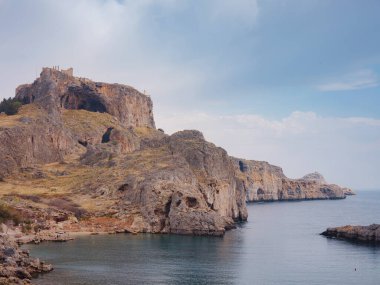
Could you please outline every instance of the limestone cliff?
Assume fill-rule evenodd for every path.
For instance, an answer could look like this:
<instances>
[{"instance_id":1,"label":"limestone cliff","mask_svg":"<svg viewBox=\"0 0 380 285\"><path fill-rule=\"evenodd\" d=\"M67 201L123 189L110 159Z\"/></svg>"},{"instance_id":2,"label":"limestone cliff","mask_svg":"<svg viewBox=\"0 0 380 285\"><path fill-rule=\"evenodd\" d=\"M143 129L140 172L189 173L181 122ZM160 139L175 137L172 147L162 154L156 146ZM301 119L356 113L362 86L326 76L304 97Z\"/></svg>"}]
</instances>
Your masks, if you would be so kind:
<instances>
[{"instance_id":1,"label":"limestone cliff","mask_svg":"<svg viewBox=\"0 0 380 285\"><path fill-rule=\"evenodd\" d=\"M24 103L17 115L0 117L0 187L1 205L22 216L14 219L26 224L37 240L49 239L62 231L117 232L138 232L221 235L235 223L247 219L246 201L343 198L348 191L335 185L326 184L320 174L308 175L301 179L289 179L283 174L282 169L266 162L250 161L230 157L225 150L205 140L200 131L190 130L177 132L170 136L155 128L151 99L129 86L94 82L87 79L73 77L72 70L66 71L44 68L40 76L31 84L23 85L17 88L15 97Z\"/></svg>"},{"instance_id":2,"label":"limestone cliff","mask_svg":"<svg viewBox=\"0 0 380 285\"><path fill-rule=\"evenodd\" d=\"M65 72L49 68L44 68L40 76L32 84L22 85L16 89L16 98L25 103L30 103L35 102L49 111L52 112L60 108L74 110L87 110L93 112L107 113L117 118L121 124L127 127L147 127L154 128L155 126L152 107L153 105L150 97L139 92L135 89L129 86L118 84L111 84L99 82L94 82L88 79L75 77Z\"/></svg>"},{"instance_id":3,"label":"limestone cliff","mask_svg":"<svg viewBox=\"0 0 380 285\"><path fill-rule=\"evenodd\" d=\"M4 146L0 148L0 176L9 174L21 167L27 167L37 163L47 163L62 160L63 156L73 152L78 142L86 143L95 140L101 141L101 135L105 132L104 128L109 126L92 124L92 129L89 124L80 126L76 130L72 130L74 118L67 118L71 113L66 110L84 110L108 114L122 127L142 127L155 128L151 98L126 85L94 82L87 79L74 77L70 73L50 68L44 68L40 76L33 83L19 86L16 90L16 98L25 104L35 103L25 108L12 120L12 124L0 124L0 140ZM70 121L65 125L64 120ZM92 119L90 115L88 121Z\"/></svg>"},{"instance_id":4,"label":"limestone cliff","mask_svg":"<svg viewBox=\"0 0 380 285\"><path fill-rule=\"evenodd\" d=\"M182 131L169 136L155 129L151 99L128 86L93 82L87 79L73 77L71 72L44 68L40 76L31 84L19 86L16 91L16 98L25 104L17 115L0 118L2 145L0 149L0 194L4 196L3 202L43 228L54 230L63 229L70 231L96 230L165 233L221 235L236 222L247 220L245 188L241 179L235 175L234 165L226 151L206 141L199 131ZM73 214L79 217L78 223L73 223ZM80 217L85 212L86 220Z\"/></svg>"},{"instance_id":5,"label":"limestone cliff","mask_svg":"<svg viewBox=\"0 0 380 285\"><path fill-rule=\"evenodd\" d=\"M266 201L289 200L316 199L334 199L345 198L346 195L352 195L353 193L351 189L341 187L334 184L328 184L320 173L317 172L306 175L300 179L291 179L286 177L280 167L272 165L267 162L261 161L247 160L234 158L235 170L244 177L245 186L247 195L247 201Z\"/></svg>"}]
</instances>

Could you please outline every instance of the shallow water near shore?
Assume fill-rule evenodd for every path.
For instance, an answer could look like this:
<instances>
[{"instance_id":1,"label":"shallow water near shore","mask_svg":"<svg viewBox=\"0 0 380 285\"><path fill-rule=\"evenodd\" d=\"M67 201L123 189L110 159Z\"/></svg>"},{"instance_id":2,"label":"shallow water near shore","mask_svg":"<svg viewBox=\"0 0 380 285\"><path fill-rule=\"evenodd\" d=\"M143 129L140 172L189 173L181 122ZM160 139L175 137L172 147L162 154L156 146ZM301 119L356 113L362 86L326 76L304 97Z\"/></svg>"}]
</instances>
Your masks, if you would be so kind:
<instances>
[{"instance_id":1,"label":"shallow water near shore","mask_svg":"<svg viewBox=\"0 0 380 285\"><path fill-rule=\"evenodd\" d=\"M53 264L55 268L53 272L41 276L33 282L40 285L53 284L94 284L220 284L379 284L380 276L380 247L353 243L325 238L318 234L328 227L350 224L367 225L373 223L380 223L380 191L359 191L358 195L342 200L257 203L248 205L249 221L230 231L222 238L143 234L134 235L128 234L88 236L83 236L66 243L44 243L37 245L26 245L33 255Z\"/></svg>"}]
</instances>

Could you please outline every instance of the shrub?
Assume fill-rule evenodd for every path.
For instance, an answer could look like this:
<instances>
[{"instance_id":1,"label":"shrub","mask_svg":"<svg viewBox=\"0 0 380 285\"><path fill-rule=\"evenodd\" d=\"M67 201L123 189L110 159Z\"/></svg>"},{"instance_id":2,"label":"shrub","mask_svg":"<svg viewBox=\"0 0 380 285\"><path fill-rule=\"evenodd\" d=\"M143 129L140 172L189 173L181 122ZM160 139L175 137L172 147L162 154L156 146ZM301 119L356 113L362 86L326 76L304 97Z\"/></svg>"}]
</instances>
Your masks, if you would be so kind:
<instances>
[{"instance_id":1,"label":"shrub","mask_svg":"<svg viewBox=\"0 0 380 285\"><path fill-rule=\"evenodd\" d=\"M24 233L30 233L32 229L32 225L31 221L27 220L29 221L24 221L26 222L22 223L22 226L21 231Z\"/></svg>"},{"instance_id":2,"label":"shrub","mask_svg":"<svg viewBox=\"0 0 380 285\"><path fill-rule=\"evenodd\" d=\"M16 225L20 224L23 220L22 218L16 209L13 208L3 204L0 204L0 223L5 223L11 221Z\"/></svg>"},{"instance_id":3,"label":"shrub","mask_svg":"<svg viewBox=\"0 0 380 285\"><path fill-rule=\"evenodd\" d=\"M83 209L77 204L73 202L67 198L63 197L59 197L51 199L48 203L48 205L56 208L61 210L70 212L74 214L76 218L80 218L86 214L86 211Z\"/></svg>"},{"instance_id":4,"label":"shrub","mask_svg":"<svg viewBox=\"0 0 380 285\"><path fill-rule=\"evenodd\" d=\"M15 98L10 98L6 99L3 99L1 103L0 104L0 113L4 112L4 113L8 115L12 115L17 114L17 113L19 109L22 105L22 102L19 101Z\"/></svg>"},{"instance_id":5,"label":"shrub","mask_svg":"<svg viewBox=\"0 0 380 285\"><path fill-rule=\"evenodd\" d=\"M21 194L16 194L14 195L22 199L27 200L33 201L33 202L37 203L41 202L41 198L40 197L35 195Z\"/></svg>"}]
</instances>

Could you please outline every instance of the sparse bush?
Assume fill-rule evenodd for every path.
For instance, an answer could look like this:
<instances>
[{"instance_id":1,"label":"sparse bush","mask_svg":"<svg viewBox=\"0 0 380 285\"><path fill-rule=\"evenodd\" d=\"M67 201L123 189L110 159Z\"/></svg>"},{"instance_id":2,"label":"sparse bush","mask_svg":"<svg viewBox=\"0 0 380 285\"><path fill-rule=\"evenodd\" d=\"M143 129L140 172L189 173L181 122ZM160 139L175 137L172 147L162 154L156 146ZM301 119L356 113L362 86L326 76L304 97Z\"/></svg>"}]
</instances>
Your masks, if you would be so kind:
<instances>
[{"instance_id":1,"label":"sparse bush","mask_svg":"<svg viewBox=\"0 0 380 285\"><path fill-rule=\"evenodd\" d=\"M74 214L76 218L80 218L86 214L86 211L83 209L77 204L73 202L67 198L52 198L48 203L48 205L56 208L61 210L70 212Z\"/></svg>"},{"instance_id":2,"label":"sparse bush","mask_svg":"<svg viewBox=\"0 0 380 285\"><path fill-rule=\"evenodd\" d=\"M23 233L30 233L32 229L32 225L31 221L28 220L26 221L23 223L22 222L22 227L21 229Z\"/></svg>"},{"instance_id":3,"label":"sparse bush","mask_svg":"<svg viewBox=\"0 0 380 285\"><path fill-rule=\"evenodd\" d=\"M12 115L17 114L17 113L19 109L22 105L22 102L19 101L15 98L10 98L6 99L3 99L1 103L0 104L0 113L4 112L4 113L8 115Z\"/></svg>"},{"instance_id":4,"label":"sparse bush","mask_svg":"<svg viewBox=\"0 0 380 285\"><path fill-rule=\"evenodd\" d=\"M13 208L4 204L0 204L0 223L5 223L11 221L16 225L20 224L23 220L21 216L16 209Z\"/></svg>"},{"instance_id":5,"label":"sparse bush","mask_svg":"<svg viewBox=\"0 0 380 285\"><path fill-rule=\"evenodd\" d=\"M14 196L17 196L22 199L27 200L33 201L33 202L37 203L41 202L41 198L40 197L35 195L21 194L17 194Z\"/></svg>"}]
</instances>

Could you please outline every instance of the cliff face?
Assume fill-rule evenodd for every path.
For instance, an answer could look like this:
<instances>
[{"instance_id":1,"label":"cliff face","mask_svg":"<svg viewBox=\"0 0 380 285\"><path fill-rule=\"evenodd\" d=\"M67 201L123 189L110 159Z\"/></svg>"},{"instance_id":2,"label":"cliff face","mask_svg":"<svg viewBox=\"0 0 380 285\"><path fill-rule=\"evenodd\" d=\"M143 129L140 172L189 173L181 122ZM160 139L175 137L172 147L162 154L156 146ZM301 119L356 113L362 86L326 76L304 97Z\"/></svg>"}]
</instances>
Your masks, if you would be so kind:
<instances>
[{"instance_id":1,"label":"cliff face","mask_svg":"<svg viewBox=\"0 0 380 285\"><path fill-rule=\"evenodd\" d=\"M236 176L234 165L226 151L206 141L199 131L182 131L169 136L155 129L150 98L127 86L93 82L87 79L77 78L66 72L45 68L34 83L17 87L16 97L25 104L16 116L5 116L0 119L0 137L3 143L0 149L0 173L4 179L0 183L0 195L6 195L5 203L33 221L38 221L38 227L79 231L99 229L113 231L221 235L236 222L247 220L246 195L243 180ZM77 212L86 213L87 219L72 223ZM11 194L4 189L18 189ZM44 221L38 218L44 216Z\"/></svg>"},{"instance_id":2,"label":"cliff face","mask_svg":"<svg viewBox=\"0 0 380 285\"><path fill-rule=\"evenodd\" d=\"M30 103L35 102L45 108L50 112L53 112L60 108L74 110L85 110L95 112L107 113L117 118L121 124L127 127L155 127L152 108L153 104L149 96L144 95L133 88L129 86L118 84L110 84L98 82L94 82L88 79L75 77L63 72L49 68L44 68L39 78L34 81L34 83L20 86L16 89L16 98L25 103Z\"/></svg>"},{"instance_id":3,"label":"cliff face","mask_svg":"<svg viewBox=\"0 0 380 285\"><path fill-rule=\"evenodd\" d=\"M333 184L328 184L320 173L315 173L309 174L300 179L290 179L285 176L281 168L262 161L258 161L239 159L234 158L234 162L236 171L240 171L244 178L247 195L247 201L266 201L289 200L316 199L334 199L345 198L346 195L351 195L353 194L352 190Z\"/></svg>"},{"instance_id":4,"label":"cliff face","mask_svg":"<svg viewBox=\"0 0 380 285\"><path fill-rule=\"evenodd\" d=\"M115 212L117 217L129 221L128 231L139 232L153 232L187 234L193 234L222 235L226 229L232 226L234 222L246 220L247 216L245 201L245 189L237 181L232 163L228 156L226 151L204 140L203 135L197 131L182 131L169 136L153 130L148 136L139 141L137 149L128 154L121 154L120 148L114 146L121 142L111 141L99 149L87 149L86 153L81 157L81 162L87 165L95 166L112 165L113 172L118 172L118 179L104 183L106 180L99 177L102 183L90 186L102 190L110 197L118 201L111 210ZM110 161L109 156L116 158ZM89 190L83 189L85 193Z\"/></svg>"},{"instance_id":5,"label":"cliff face","mask_svg":"<svg viewBox=\"0 0 380 285\"><path fill-rule=\"evenodd\" d=\"M73 152L78 142L82 141L85 145L88 141L101 140L105 125L98 126L93 124L91 130L85 125L79 130L73 130L71 123L77 119L70 120L68 110L84 110L109 114L120 127L142 127L155 128L151 98L130 87L119 84L112 84L93 82L87 79L74 77L67 73L49 68L44 68L40 76L33 83L19 86L16 90L16 98L26 104L35 103L31 105L26 105L17 117L12 118L11 124L0 124L0 139L3 145L0 149L0 176L8 175L21 167L27 167L37 163L47 163L62 160L63 156Z\"/></svg>"},{"instance_id":6,"label":"cliff face","mask_svg":"<svg viewBox=\"0 0 380 285\"><path fill-rule=\"evenodd\" d=\"M29 167L37 163L48 163L62 160L64 155L70 153L75 145L75 141L70 133L66 131L59 117L50 116L40 107L36 105L27 105L22 107L18 115L10 116L7 118L0 119L0 139L1 143L0 150L0 176L4 176L16 172L21 168Z\"/></svg>"}]
</instances>

